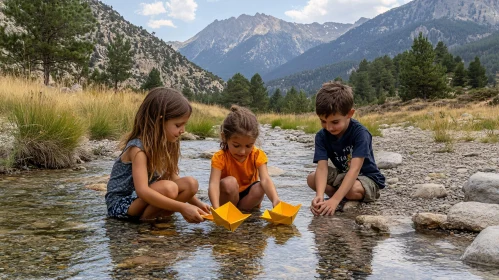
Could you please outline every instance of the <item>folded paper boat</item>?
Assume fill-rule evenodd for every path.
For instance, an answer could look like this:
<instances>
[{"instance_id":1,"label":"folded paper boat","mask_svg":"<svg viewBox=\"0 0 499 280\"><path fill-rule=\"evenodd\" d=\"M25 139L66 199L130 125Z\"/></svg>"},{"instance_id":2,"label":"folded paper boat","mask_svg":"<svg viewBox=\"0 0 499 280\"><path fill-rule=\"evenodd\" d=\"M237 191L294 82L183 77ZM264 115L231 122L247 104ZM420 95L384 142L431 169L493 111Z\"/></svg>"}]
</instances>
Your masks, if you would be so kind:
<instances>
[{"instance_id":1,"label":"folded paper boat","mask_svg":"<svg viewBox=\"0 0 499 280\"><path fill-rule=\"evenodd\" d=\"M301 206L301 204L294 206L285 202L281 202L277 205L271 210L265 210L261 218L266 220L275 224L282 224L291 225L293 222Z\"/></svg>"},{"instance_id":2,"label":"folded paper boat","mask_svg":"<svg viewBox=\"0 0 499 280\"><path fill-rule=\"evenodd\" d=\"M244 214L239 211L236 206L234 206L230 201L216 209L212 208L211 207L211 211L213 216L213 220L216 224L224 227L229 230L233 232L241 225L244 220L248 218L252 214Z\"/></svg>"}]
</instances>

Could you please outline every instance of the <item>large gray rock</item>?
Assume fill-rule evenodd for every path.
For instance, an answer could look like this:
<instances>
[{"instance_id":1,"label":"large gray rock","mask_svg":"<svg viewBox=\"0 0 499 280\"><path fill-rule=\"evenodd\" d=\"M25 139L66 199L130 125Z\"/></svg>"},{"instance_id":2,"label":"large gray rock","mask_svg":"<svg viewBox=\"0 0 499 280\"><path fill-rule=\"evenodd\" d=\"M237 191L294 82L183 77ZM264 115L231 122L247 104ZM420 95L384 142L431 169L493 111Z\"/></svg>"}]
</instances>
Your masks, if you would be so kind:
<instances>
[{"instance_id":1,"label":"large gray rock","mask_svg":"<svg viewBox=\"0 0 499 280\"><path fill-rule=\"evenodd\" d=\"M478 235L470 246L466 250L461 259L466 262L499 267L499 226L492 226L486 228Z\"/></svg>"},{"instance_id":2,"label":"large gray rock","mask_svg":"<svg viewBox=\"0 0 499 280\"><path fill-rule=\"evenodd\" d=\"M492 203L499 204L499 174L491 173L477 172L469 178L468 182L464 185L463 190L465 194L464 201L474 201L486 203Z\"/></svg>"},{"instance_id":3,"label":"large gray rock","mask_svg":"<svg viewBox=\"0 0 499 280\"><path fill-rule=\"evenodd\" d=\"M445 228L466 230L478 232L490 226L499 226L499 205L476 202L460 202L450 208L447 217L447 223L445 224Z\"/></svg>"},{"instance_id":4,"label":"large gray rock","mask_svg":"<svg viewBox=\"0 0 499 280\"><path fill-rule=\"evenodd\" d=\"M431 199L432 198L442 198L447 196L447 191L443 185L439 184L417 184L419 185L415 185L415 187L416 191L412 194L412 197L421 198Z\"/></svg>"},{"instance_id":5,"label":"large gray rock","mask_svg":"<svg viewBox=\"0 0 499 280\"><path fill-rule=\"evenodd\" d=\"M375 154L375 160L378 167L378 168L383 169L390 169L395 168L400 165L402 164L402 155L397 153L391 152L386 152L382 151Z\"/></svg>"}]
</instances>

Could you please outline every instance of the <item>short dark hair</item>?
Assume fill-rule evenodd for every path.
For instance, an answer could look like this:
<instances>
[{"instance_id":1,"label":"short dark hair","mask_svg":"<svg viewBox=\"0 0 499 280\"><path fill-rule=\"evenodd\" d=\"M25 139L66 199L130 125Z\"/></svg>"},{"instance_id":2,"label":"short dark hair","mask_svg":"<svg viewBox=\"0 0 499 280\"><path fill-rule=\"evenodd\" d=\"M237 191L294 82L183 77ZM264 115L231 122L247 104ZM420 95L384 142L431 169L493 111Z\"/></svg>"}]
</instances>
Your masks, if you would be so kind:
<instances>
[{"instance_id":1,"label":"short dark hair","mask_svg":"<svg viewBox=\"0 0 499 280\"><path fill-rule=\"evenodd\" d=\"M353 95L351 87L343 84L341 82L331 81L323 84L321 88L318 92L316 98L316 114L319 116L324 116L328 117L329 115L334 114L341 113L344 117L348 114L353 107Z\"/></svg>"}]
</instances>

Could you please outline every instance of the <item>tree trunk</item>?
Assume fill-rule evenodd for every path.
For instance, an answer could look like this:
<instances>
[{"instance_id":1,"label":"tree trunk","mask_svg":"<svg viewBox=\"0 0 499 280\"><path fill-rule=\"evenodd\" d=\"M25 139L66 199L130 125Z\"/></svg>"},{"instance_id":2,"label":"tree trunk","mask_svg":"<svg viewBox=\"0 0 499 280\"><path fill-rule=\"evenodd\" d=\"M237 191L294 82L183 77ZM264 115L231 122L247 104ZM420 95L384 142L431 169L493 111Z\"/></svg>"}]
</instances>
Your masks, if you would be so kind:
<instances>
[{"instance_id":1,"label":"tree trunk","mask_svg":"<svg viewBox=\"0 0 499 280\"><path fill-rule=\"evenodd\" d=\"M50 65L46 63L45 62L43 66L44 76L44 84L47 85L49 84L50 76Z\"/></svg>"},{"instance_id":2,"label":"tree trunk","mask_svg":"<svg viewBox=\"0 0 499 280\"><path fill-rule=\"evenodd\" d=\"M115 93L118 91L118 81L115 81L114 89Z\"/></svg>"}]
</instances>

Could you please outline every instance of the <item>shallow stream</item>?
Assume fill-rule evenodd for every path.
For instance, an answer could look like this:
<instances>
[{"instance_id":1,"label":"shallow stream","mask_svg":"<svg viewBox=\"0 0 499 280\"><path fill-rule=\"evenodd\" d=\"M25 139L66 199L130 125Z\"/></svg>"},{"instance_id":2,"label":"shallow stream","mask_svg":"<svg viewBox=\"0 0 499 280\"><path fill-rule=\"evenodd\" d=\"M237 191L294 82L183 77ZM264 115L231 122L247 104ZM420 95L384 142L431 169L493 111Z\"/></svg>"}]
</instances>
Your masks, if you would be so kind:
<instances>
[{"instance_id":1,"label":"shallow stream","mask_svg":"<svg viewBox=\"0 0 499 280\"><path fill-rule=\"evenodd\" d=\"M281 199L290 203L303 205L292 226L274 226L257 217L271 205L265 198L261 211L257 211L233 233L210 222L194 225L186 223L178 213L169 221L160 224L130 223L107 218L103 193L83 188L97 178L109 174L113 160L101 160L88 163L85 171L59 170L29 172L20 175L0 177L0 279L221 279L311 279L315 278L358 279L499 279L499 270L485 267L473 267L463 263L459 258L469 244L469 240L443 233L425 234L415 232L408 223L387 236L357 227L352 216L342 213L333 217L313 217L308 208L314 193L305 187L305 176L313 170L311 149L300 143L286 141L282 132L264 129L263 148L269 156L269 164L285 171L282 175L273 177ZM199 157L202 151L218 148L215 141L183 141L182 148L181 175L195 176L200 182L200 197L205 199L211 161Z\"/></svg>"}]
</instances>

